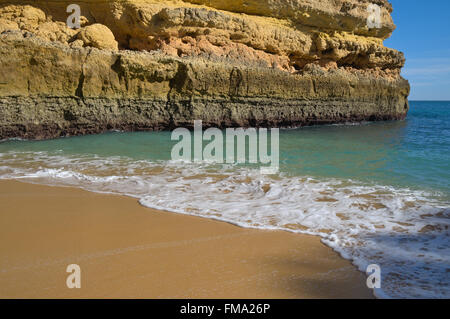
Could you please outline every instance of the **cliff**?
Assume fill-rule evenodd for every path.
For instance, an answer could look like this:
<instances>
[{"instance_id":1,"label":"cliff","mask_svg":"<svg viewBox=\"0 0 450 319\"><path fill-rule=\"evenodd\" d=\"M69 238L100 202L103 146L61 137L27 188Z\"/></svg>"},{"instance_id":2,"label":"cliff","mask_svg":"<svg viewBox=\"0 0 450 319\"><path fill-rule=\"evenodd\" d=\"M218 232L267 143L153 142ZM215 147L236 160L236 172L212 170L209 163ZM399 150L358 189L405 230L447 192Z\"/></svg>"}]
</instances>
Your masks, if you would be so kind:
<instances>
[{"instance_id":1,"label":"cliff","mask_svg":"<svg viewBox=\"0 0 450 319\"><path fill-rule=\"evenodd\" d=\"M203 120L205 126L293 126L354 121L403 119L408 110L409 83L399 75L404 63L404 54L383 45L383 40L390 36L395 27L391 18L392 6L385 0L202 0L168 1L156 0L77 1L82 10L81 29L73 30L66 27L66 7L74 1L0 1L0 139L9 137L44 138L102 132L108 130L141 130L168 129L180 126L190 127L196 119ZM368 28L369 4L376 4L380 10L381 23L377 27Z\"/></svg>"}]
</instances>

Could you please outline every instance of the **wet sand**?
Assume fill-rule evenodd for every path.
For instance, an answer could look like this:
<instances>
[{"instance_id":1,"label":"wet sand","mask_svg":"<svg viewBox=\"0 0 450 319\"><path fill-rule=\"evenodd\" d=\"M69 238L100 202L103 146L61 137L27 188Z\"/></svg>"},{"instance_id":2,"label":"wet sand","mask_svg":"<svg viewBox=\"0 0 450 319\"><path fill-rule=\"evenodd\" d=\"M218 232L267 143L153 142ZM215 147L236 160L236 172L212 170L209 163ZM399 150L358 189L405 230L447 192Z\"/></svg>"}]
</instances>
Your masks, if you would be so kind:
<instances>
[{"instance_id":1,"label":"wet sand","mask_svg":"<svg viewBox=\"0 0 450 319\"><path fill-rule=\"evenodd\" d=\"M348 262L320 242L320 238L277 231L268 231L245 229L221 222L189 216L157 211L140 206L136 199L111 195L96 194L73 188L50 187L11 181L0 181L0 298L373 298L372 292L365 286L366 277ZM81 289L68 289L66 285L67 274L66 269L69 264L78 264L81 268Z\"/></svg>"}]
</instances>

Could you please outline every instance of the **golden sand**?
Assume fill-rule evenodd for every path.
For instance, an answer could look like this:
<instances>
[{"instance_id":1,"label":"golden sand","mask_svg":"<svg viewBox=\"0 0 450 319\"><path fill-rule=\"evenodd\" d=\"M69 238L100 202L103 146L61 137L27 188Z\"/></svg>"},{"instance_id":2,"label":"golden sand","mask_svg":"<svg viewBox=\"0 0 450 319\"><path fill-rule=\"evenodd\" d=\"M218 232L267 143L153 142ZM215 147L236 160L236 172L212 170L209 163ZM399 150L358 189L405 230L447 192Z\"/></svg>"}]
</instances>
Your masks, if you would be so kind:
<instances>
[{"instance_id":1,"label":"golden sand","mask_svg":"<svg viewBox=\"0 0 450 319\"><path fill-rule=\"evenodd\" d=\"M247 298L372 298L372 292L365 287L365 276L314 237L278 231L267 231L243 229L226 223L143 208L135 199L118 196L91 193L77 189L40 186L12 181L0 181L0 298ZM81 289L68 289L66 285L66 267L70 264L78 264L81 268Z\"/></svg>"}]
</instances>

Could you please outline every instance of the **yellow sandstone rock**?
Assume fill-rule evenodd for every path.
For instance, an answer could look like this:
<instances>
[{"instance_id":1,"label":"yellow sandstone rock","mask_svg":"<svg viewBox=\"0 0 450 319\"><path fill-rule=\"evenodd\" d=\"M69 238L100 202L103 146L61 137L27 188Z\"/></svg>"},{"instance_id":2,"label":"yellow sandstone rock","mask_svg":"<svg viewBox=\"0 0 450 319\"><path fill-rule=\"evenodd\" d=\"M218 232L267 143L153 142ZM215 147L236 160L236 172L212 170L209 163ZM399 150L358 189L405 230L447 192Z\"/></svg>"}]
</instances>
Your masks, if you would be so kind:
<instances>
[{"instance_id":1,"label":"yellow sandstone rock","mask_svg":"<svg viewBox=\"0 0 450 319\"><path fill-rule=\"evenodd\" d=\"M396 29L391 17L392 7L387 0L106 0L75 1L81 8L81 30L72 30L66 26L68 0L52 1L0 1L0 138L13 136L42 137L100 132L110 129L159 129L191 124L194 119L202 119L207 125L226 126L272 125L285 126L368 120L404 118L408 109L409 83L399 75L406 59L402 53L384 46L383 41ZM379 8L379 25L374 27L369 24L370 6Z\"/></svg>"},{"instance_id":2,"label":"yellow sandstone rock","mask_svg":"<svg viewBox=\"0 0 450 319\"><path fill-rule=\"evenodd\" d=\"M109 28L101 24L94 24L83 28L81 30L78 34L77 37L78 40L82 40L85 46L95 47L99 49L114 50L114 51L118 50L118 43L115 39L114 35Z\"/></svg>"}]
</instances>

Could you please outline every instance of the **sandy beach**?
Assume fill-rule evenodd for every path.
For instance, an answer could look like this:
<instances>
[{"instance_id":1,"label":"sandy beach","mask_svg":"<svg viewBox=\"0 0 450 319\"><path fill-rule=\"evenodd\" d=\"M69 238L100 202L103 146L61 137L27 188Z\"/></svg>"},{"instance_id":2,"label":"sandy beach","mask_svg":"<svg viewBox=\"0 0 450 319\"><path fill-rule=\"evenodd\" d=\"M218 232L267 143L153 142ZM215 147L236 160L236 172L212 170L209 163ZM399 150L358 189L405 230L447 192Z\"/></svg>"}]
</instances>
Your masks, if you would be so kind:
<instances>
[{"instance_id":1,"label":"sandy beach","mask_svg":"<svg viewBox=\"0 0 450 319\"><path fill-rule=\"evenodd\" d=\"M319 238L278 231L267 231L244 229L223 222L153 210L140 206L136 199L118 196L91 193L78 189L42 186L12 181L0 181L0 298L373 298L372 292L365 287L365 276L347 261L321 243ZM77 264L81 266L82 289L68 289L66 285L66 267L70 264Z\"/></svg>"}]
</instances>

